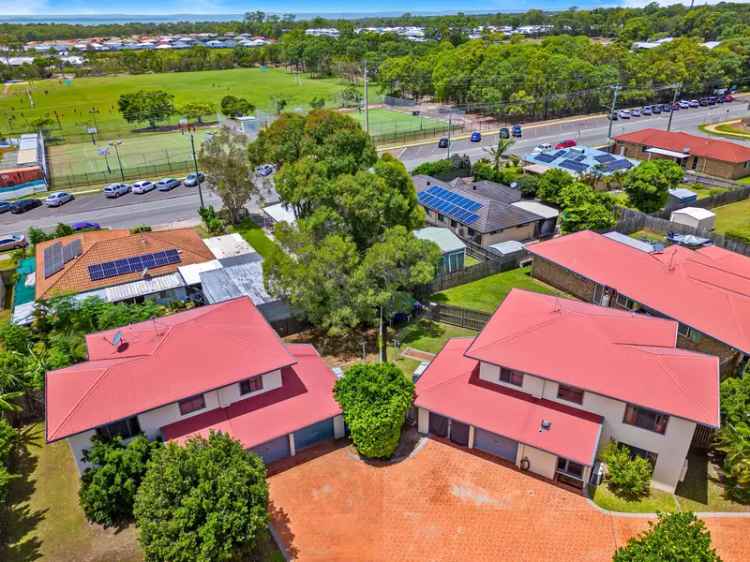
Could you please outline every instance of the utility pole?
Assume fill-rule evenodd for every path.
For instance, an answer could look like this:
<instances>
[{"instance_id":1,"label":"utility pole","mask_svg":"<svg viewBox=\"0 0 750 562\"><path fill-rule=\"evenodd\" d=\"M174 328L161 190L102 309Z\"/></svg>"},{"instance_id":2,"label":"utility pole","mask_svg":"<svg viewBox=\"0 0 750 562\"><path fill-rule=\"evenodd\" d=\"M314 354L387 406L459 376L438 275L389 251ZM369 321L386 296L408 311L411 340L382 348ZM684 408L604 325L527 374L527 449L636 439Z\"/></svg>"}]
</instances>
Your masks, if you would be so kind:
<instances>
[{"instance_id":1,"label":"utility pole","mask_svg":"<svg viewBox=\"0 0 750 562\"><path fill-rule=\"evenodd\" d=\"M450 159L451 141L452 119L452 113L449 113L449 124L448 133L447 154L447 158Z\"/></svg>"},{"instance_id":2,"label":"utility pole","mask_svg":"<svg viewBox=\"0 0 750 562\"><path fill-rule=\"evenodd\" d=\"M117 140L109 143L109 145L115 149L116 156L121 174L121 178L124 183L125 181L124 171L119 153L119 149L118 146L123 142L121 140Z\"/></svg>"},{"instance_id":3,"label":"utility pole","mask_svg":"<svg viewBox=\"0 0 750 562\"><path fill-rule=\"evenodd\" d=\"M674 110L674 105L677 101L677 100L682 84L678 83L674 85L673 84L674 92L672 103L672 107L669 113L669 115L667 127L666 131L671 131L671 127Z\"/></svg>"},{"instance_id":4,"label":"utility pole","mask_svg":"<svg viewBox=\"0 0 750 562\"><path fill-rule=\"evenodd\" d=\"M199 171L195 148L194 139L194 135L191 131L190 136L192 153L199 195L200 201L200 208L203 209L204 207L204 203L201 184L202 184L201 176Z\"/></svg>"},{"instance_id":5,"label":"utility pole","mask_svg":"<svg viewBox=\"0 0 750 562\"><path fill-rule=\"evenodd\" d=\"M608 140L612 140L613 116L615 115L617 99L620 87L619 83L613 87L613 97L611 106L610 111L609 119L608 136Z\"/></svg>"},{"instance_id":6,"label":"utility pole","mask_svg":"<svg viewBox=\"0 0 750 562\"><path fill-rule=\"evenodd\" d=\"M368 73L367 62L365 59L364 64L364 101L365 123L365 132L369 133L369 111L368 88Z\"/></svg>"}]
</instances>

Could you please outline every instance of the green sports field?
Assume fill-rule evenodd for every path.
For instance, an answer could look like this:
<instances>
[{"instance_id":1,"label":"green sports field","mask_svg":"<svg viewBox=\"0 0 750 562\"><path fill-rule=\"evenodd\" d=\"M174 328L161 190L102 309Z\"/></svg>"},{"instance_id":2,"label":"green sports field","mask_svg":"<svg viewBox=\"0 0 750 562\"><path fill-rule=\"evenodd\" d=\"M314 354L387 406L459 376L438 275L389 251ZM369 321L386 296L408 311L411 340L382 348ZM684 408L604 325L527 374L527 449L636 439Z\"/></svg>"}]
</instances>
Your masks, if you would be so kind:
<instances>
[{"instance_id":1,"label":"green sports field","mask_svg":"<svg viewBox=\"0 0 750 562\"><path fill-rule=\"evenodd\" d=\"M401 135L423 132L432 134L447 130L448 122L430 117L412 115L410 111L400 111L384 108L378 108L369 110L369 127L371 135L377 138L386 138L390 137L397 138ZM364 111L354 111L346 113L360 122L364 128L365 118Z\"/></svg>"},{"instance_id":2,"label":"green sports field","mask_svg":"<svg viewBox=\"0 0 750 562\"><path fill-rule=\"evenodd\" d=\"M208 71L78 78L68 82L56 79L11 85L0 93L0 129L14 133L28 132L31 120L47 116L56 122L51 132L55 136L62 136L69 140L83 140L87 127L96 126L105 138L113 138L128 135L133 128L144 124L132 125L125 122L119 114L117 102L121 94L135 92L141 89L162 89L174 95L176 107L191 101L207 101L217 104L227 94L245 97L261 111L271 112L277 99L287 100L286 110L309 109L309 104L313 97L323 97L332 108L338 106L337 94L346 86L342 81L334 79L311 79L275 69L248 68ZM171 122L176 123L180 116L174 116Z\"/></svg>"}]
</instances>

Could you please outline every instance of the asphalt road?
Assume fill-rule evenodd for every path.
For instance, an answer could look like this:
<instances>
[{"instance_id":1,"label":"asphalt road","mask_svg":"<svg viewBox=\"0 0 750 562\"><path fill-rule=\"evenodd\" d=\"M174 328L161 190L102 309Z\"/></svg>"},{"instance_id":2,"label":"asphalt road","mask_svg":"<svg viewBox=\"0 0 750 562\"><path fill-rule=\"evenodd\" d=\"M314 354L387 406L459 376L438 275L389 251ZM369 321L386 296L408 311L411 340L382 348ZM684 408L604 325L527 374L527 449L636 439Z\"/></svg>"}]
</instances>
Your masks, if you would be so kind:
<instances>
[{"instance_id":1,"label":"asphalt road","mask_svg":"<svg viewBox=\"0 0 750 562\"><path fill-rule=\"evenodd\" d=\"M57 209L39 207L21 215L0 214L0 233L24 233L32 226L48 230L61 222L69 223L85 220L96 222L103 226L128 228L141 224L157 225L198 218L199 199L196 188L180 186L168 193L153 191L147 194L138 195L130 193L117 199L107 199L100 193L79 196L73 201ZM606 144L609 122L604 116L594 117L581 117L528 125L524 129L524 136L513 145L509 152L522 156L539 143L554 143L571 138L584 145L599 146ZM682 110L674 113L672 130L704 135L697 127L702 124L722 121L749 115L747 100L711 107ZM436 141L406 148L391 150L410 170L422 162L447 157L447 149L438 149ZM666 128L668 113L657 116L643 117L617 121L613 125L613 135L649 127ZM497 135L486 135L480 143L472 143L465 139L452 141L451 153L467 154L473 159L488 156L485 149L497 143ZM220 200L204 186L205 205L221 206ZM252 202L247 206L251 212L258 212L258 202ZM267 199L273 203L275 193L267 192Z\"/></svg>"}]
</instances>

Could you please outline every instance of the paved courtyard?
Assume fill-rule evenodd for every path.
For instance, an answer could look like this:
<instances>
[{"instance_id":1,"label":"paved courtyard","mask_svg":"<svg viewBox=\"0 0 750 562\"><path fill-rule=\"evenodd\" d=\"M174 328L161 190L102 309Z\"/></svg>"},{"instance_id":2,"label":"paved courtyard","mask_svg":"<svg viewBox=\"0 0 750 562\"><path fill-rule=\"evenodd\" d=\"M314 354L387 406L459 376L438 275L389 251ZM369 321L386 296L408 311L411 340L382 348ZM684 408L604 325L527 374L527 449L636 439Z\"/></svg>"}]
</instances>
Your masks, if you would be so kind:
<instances>
[{"instance_id":1,"label":"paved courtyard","mask_svg":"<svg viewBox=\"0 0 750 562\"><path fill-rule=\"evenodd\" d=\"M511 561L515 562L552 561L610 561L616 547L625 543L629 537L648 527L645 519L608 515L594 508L585 498L518 471L506 465L430 439L403 461L383 466L365 463L355 456L351 447L341 447L270 477L271 510L275 528L297 561L340 561ZM750 560L750 518L731 517L706 518L715 546L725 562Z\"/></svg>"}]
</instances>

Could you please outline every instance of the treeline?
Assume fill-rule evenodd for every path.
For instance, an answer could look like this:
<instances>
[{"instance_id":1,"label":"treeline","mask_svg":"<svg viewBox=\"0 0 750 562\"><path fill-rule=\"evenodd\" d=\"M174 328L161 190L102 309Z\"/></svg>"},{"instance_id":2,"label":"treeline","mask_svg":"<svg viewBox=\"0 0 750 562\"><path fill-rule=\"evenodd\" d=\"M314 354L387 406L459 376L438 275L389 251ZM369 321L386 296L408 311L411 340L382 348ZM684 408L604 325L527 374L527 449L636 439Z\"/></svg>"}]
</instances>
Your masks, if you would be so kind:
<instances>
[{"instance_id":1,"label":"treeline","mask_svg":"<svg viewBox=\"0 0 750 562\"><path fill-rule=\"evenodd\" d=\"M682 84L681 95L698 95L716 89L744 83L748 80L750 33L730 40L711 51L692 38L680 38L654 49L633 51L616 42L605 43L580 36L550 36L537 43L527 41L500 43L482 39L469 41L457 46L444 42L423 56L411 55L389 58L380 65L377 77L385 94L417 99L427 95L471 110L506 118L541 117L606 110L611 102L613 85L621 84L620 99L622 104L645 102L671 101L673 94L672 84Z\"/></svg>"}]
</instances>

